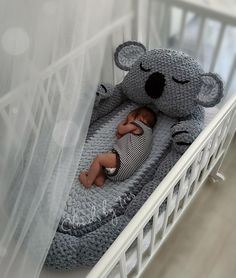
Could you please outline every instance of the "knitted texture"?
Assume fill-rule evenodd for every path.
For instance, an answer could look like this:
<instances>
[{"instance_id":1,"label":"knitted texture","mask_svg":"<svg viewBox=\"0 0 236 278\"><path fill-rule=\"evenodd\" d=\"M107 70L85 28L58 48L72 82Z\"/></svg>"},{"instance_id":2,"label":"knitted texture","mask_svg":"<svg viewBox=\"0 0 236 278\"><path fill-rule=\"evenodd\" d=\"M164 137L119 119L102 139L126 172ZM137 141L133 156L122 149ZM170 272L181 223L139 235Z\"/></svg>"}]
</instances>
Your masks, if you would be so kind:
<instances>
[{"instance_id":1,"label":"knitted texture","mask_svg":"<svg viewBox=\"0 0 236 278\"><path fill-rule=\"evenodd\" d=\"M220 101L223 94L223 88L221 80L218 76L212 73L204 73L200 65L192 58L181 52L168 49L160 49L147 51L142 44L130 41L123 44L118 47L115 54L115 61L118 67L129 71L122 82L115 86L108 84L103 84L98 87L96 100L86 141L78 169L61 221L45 262L47 266L59 269L70 269L85 266L93 266L125 227L173 166L183 153L195 139L203 128L204 112L202 106L213 106ZM114 132L119 121L125 117L129 111L137 107L137 105L147 105L156 111L160 111L153 135L153 146L149 157L136 173L126 181L113 183L112 181L107 180L103 188L93 187L89 190L82 187L78 181L78 176L81 170L87 169L96 154L110 150L114 142ZM159 214L165 209L165 199L160 208ZM178 191L178 184L174 190ZM106 208L104 213L104 203Z\"/></svg>"},{"instance_id":2,"label":"knitted texture","mask_svg":"<svg viewBox=\"0 0 236 278\"><path fill-rule=\"evenodd\" d=\"M84 147L76 177L68 198L58 229L58 231L72 235L81 236L97 228L102 225L111 218L121 214L124 208L124 201L127 205L131 196L136 194L145 183L150 180L155 172L151 169L157 165L158 161L165 152L170 144L170 128L176 120L167 117L160 113L155 127L153 133L153 145L149 157L137 171L128 179L122 182L115 182L108 180L102 188L94 186L88 190L81 185L78 178L79 173L83 170L88 168L91 162L97 154L109 151L112 147L115 140L115 128L120 121L132 110L137 106L128 101L112 112L109 116L109 120L104 116L105 121L103 125L97 122L90 127L90 130L96 129L93 135L89 134Z\"/></svg>"}]
</instances>

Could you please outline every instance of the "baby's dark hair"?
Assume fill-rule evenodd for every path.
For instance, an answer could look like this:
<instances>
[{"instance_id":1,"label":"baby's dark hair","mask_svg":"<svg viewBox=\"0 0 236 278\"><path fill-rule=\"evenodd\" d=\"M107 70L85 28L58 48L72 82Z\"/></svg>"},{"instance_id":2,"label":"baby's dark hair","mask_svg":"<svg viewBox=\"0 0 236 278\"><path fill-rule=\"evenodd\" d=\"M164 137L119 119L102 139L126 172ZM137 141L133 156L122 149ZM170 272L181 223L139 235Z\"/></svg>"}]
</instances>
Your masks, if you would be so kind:
<instances>
[{"instance_id":1,"label":"baby's dark hair","mask_svg":"<svg viewBox=\"0 0 236 278\"><path fill-rule=\"evenodd\" d=\"M130 112L130 114L132 114L135 118L140 115L147 113L145 114L149 117L147 117L147 121L148 127L149 125L152 129L155 126L157 119L156 113L153 110L146 106L141 106L143 107L140 107Z\"/></svg>"}]
</instances>

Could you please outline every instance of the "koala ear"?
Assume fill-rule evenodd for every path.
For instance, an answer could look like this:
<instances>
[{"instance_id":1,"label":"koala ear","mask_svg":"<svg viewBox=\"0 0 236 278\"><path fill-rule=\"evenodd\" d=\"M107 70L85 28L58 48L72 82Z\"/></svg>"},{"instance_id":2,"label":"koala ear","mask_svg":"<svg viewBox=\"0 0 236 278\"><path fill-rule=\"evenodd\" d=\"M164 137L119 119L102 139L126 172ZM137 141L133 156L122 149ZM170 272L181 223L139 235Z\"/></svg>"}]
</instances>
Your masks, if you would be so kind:
<instances>
[{"instance_id":1,"label":"koala ear","mask_svg":"<svg viewBox=\"0 0 236 278\"><path fill-rule=\"evenodd\" d=\"M214 73L206 73L201 75L202 83L202 85L199 93L197 97L197 102L201 105L205 107L212 107L218 103L219 103L221 99L223 96L223 84L222 80L219 75L218 75Z\"/></svg>"},{"instance_id":2,"label":"koala ear","mask_svg":"<svg viewBox=\"0 0 236 278\"><path fill-rule=\"evenodd\" d=\"M132 66L136 61L137 59L143 55L146 51L146 49L144 45L138 42L134 41L128 41L118 46L115 52L114 57L116 65L121 69L127 71L129 71Z\"/></svg>"}]
</instances>

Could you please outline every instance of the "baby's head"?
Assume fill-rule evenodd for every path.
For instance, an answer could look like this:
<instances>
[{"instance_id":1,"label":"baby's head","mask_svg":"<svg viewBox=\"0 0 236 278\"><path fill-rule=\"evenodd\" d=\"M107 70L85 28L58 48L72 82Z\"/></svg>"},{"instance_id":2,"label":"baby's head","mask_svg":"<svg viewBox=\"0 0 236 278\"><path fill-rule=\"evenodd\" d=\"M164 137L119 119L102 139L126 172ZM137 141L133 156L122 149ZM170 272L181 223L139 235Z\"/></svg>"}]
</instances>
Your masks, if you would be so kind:
<instances>
[{"instance_id":1,"label":"baby's head","mask_svg":"<svg viewBox=\"0 0 236 278\"><path fill-rule=\"evenodd\" d=\"M138 120L143 122L151 128L152 128L155 126L157 119L156 114L153 110L146 106L142 106L130 112L127 117L127 121L130 122L134 120Z\"/></svg>"}]
</instances>

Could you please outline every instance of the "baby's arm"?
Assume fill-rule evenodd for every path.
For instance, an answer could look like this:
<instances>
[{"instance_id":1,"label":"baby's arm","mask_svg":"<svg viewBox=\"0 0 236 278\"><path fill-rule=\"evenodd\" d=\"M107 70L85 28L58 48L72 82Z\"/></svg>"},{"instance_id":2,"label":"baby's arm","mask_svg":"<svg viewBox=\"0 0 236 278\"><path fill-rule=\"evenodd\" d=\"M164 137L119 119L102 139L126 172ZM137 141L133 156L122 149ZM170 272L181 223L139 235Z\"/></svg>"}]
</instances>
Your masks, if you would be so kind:
<instances>
[{"instance_id":1,"label":"baby's arm","mask_svg":"<svg viewBox=\"0 0 236 278\"><path fill-rule=\"evenodd\" d=\"M138 126L137 126L132 123L128 123L124 124L125 123L120 123L118 126L117 130L117 134L121 136L120 137L126 134L131 132L134 133L135 133L140 130ZM119 138L118 135L117 137Z\"/></svg>"}]
</instances>

